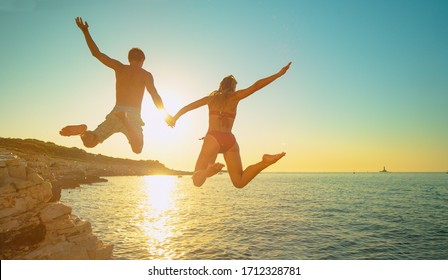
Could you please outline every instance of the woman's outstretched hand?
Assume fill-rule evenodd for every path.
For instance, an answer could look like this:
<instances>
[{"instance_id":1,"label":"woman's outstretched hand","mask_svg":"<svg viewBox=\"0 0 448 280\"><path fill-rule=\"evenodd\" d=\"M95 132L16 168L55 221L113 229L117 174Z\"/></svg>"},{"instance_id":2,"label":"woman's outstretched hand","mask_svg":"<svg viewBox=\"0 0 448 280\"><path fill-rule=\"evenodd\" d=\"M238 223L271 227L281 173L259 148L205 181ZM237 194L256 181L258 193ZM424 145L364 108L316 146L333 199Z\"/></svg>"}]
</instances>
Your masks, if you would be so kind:
<instances>
[{"instance_id":1,"label":"woman's outstretched hand","mask_svg":"<svg viewBox=\"0 0 448 280\"><path fill-rule=\"evenodd\" d=\"M285 66L278 72L280 76L284 75L288 70L292 62L290 62Z\"/></svg>"},{"instance_id":2,"label":"woman's outstretched hand","mask_svg":"<svg viewBox=\"0 0 448 280\"><path fill-rule=\"evenodd\" d=\"M173 127L174 127L176 123L176 119L170 115L167 115L166 119L165 117L165 122L166 122L168 126Z\"/></svg>"}]
</instances>

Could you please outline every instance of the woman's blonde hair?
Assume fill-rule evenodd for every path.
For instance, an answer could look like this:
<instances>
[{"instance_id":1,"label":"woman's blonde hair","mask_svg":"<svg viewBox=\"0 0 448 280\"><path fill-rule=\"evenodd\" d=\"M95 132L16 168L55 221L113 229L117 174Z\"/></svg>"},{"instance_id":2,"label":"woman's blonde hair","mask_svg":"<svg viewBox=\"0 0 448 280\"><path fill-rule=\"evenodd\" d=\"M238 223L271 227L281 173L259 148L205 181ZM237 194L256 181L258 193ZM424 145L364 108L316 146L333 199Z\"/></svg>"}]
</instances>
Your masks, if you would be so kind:
<instances>
[{"instance_id":1,"label":"woman's blonde hair","mask_svg":"<svg viewBox=\"0 0 448 280\"><path fill-rule=\"evenodd\" d=\"M220 83L219 89L214 91L209 95L214 96L228 92L230 90L234 91L235 89L234 87L236 86L237 82L234 76L233 75L229 75L224 78L223 79Z\"/></svg>"},{"instance_id":2,"label":"woman's blonde hair","mask_svg":"<svg viewBox=\"0 0 448 280\"><path fill-rule=\"evenodd\" d=\"M236 84L237 82L233 75L229 75L224 78L220 83L219 89L214 91L209 95L213 97L211 102L215 104L220 108L224 108L227 102L227 98L229 97L226 93L230 91L231 92L235 91Z\"/></svg>"}]
</instances>

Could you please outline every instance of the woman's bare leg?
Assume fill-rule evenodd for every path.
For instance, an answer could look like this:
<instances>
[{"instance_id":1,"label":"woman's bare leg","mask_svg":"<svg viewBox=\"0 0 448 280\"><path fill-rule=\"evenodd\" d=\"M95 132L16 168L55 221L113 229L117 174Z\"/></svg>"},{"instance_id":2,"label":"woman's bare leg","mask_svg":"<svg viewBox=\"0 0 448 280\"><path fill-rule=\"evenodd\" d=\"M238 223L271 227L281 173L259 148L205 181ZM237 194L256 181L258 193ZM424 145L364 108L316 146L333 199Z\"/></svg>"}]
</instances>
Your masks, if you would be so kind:
<instances>
[{"instance_id":1,"label":"woman's bare leg","mask_svg":"<svg viewBox=\"0 0 448 280\"><path fill-rule=\"evenodd\" d=\"M220 147L217 141L211 136L207 135L204 140L204 142L199 156L196 163L195 170L192 178L193 180L193 184L198 187L202 186L208 177L210 177L220 172L224 166L223 164L219 163L215 163Z\"/></svg>"},{"instance_id":2,"label":"woman's bare leg","mask_svg":"<svg viewBox=\"0 0 448 280\"><path fill-rule=\"evenodd\" d=\"M225 153L224 156L227 165L227 169L231 178L233 185L237 188L242 188L244 187L263 170L276 162L284 156L286 155L283 153L272 155L265 154L260 162L249 166L243 171L239 148L238 144L236 142L235 146Z\"/></svg>"}]
</instances>

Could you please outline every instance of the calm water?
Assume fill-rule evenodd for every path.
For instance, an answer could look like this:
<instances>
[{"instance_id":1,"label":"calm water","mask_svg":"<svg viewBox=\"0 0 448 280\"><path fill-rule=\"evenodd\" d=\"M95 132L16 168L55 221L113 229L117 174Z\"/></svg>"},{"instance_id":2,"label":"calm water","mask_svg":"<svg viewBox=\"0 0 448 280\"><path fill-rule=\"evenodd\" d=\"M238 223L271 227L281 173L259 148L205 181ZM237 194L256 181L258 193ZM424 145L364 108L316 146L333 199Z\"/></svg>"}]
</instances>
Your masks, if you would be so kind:
<instances>
[{"instance_id":1,"label":"calm water","mask_svg":"<svg viewBox=\"0 0 448 280\"><path fill-rule=\"evenodd\" d=\"M188 175L182 178L166 176L128 177L109 177L109 182L83 186L79 189L63 191L61 201L71 206L74 214L91 221L94 233L103 241L114 244L114 256L118 259L438 259L448 259L448 173L373 173L357 174L325 173L295 174L261 174L247 188L239 190L232 187L227 174L219 175L211 179L201 188L194 188Z\"/></svg>"}]
</instances>

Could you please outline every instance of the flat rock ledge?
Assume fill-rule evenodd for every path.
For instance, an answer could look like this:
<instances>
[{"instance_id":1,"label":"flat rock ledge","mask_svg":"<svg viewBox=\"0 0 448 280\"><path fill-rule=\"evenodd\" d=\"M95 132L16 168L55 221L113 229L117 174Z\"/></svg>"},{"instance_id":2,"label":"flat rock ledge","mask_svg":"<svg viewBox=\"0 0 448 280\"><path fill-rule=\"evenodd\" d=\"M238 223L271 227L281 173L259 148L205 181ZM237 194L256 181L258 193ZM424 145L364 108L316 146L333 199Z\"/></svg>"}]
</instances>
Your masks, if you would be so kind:
<instances>
[{"instance_id":1,"label":"flat rock ledge","mask_svg":"<svg viewBox=\"0 0 448 280\"><path fill-rule=\"evenodd\" d=\"M72 208L59 202L50 202L53 196L52 185L49 180L46 180L32 168L27 166L27 162L8 152L0 150L0 259L5 260L17 259L22 260L33 259L67 260L102 260L113 259L113 245L105 244L92 233L91 223L72 214Z\"/></svg>"}]
</instances>

